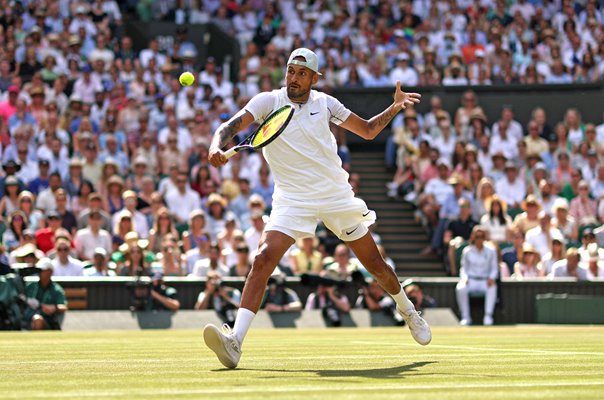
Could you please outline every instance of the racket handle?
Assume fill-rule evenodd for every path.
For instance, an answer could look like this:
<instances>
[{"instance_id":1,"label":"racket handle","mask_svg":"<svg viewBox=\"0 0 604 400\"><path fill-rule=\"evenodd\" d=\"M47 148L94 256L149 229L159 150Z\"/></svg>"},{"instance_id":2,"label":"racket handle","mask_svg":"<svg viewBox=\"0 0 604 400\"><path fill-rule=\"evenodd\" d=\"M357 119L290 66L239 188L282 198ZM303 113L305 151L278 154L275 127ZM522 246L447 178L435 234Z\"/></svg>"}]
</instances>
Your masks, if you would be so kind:
<instances>
[{"instance_id":1,"label":"racket handle","mask_svg":"<svg viewBox=\"0 0 604 400\"><path fill-rule=\"evenodd\" d=\"M237 153L238 148L237 147L233 147L229 149L224 153L227 159L229 159Z\"/></svg>"}]
</instances>

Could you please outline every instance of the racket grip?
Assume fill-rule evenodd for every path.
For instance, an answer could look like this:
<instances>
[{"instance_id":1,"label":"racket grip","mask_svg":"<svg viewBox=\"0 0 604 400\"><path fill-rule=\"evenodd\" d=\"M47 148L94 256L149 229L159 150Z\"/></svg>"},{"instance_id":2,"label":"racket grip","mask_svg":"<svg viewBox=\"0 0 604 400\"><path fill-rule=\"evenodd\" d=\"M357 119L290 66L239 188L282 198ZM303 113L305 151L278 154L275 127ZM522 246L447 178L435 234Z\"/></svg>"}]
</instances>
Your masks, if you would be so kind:
<instances>
[{"instance_id":1,"label":"racket grip","mask_svg":"<svg viewBox=\"0 0 604 400\"><path fill-rule=\"evenodd\" d=\"M224 153L227 159L229 159L237 153L237 147L233 147L229 149Z\"/></svg>"}]
</instances>

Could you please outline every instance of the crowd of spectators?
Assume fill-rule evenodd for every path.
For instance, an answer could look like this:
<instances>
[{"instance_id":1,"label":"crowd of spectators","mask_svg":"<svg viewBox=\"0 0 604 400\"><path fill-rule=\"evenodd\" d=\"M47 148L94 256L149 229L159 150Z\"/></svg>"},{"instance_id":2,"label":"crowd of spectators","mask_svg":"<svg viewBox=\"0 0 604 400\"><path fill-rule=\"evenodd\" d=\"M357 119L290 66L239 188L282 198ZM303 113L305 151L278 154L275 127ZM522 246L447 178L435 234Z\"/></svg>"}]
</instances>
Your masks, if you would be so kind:
<instances>
[{"instance_id":1,"label":"crowd of spectators","mask_svg":"<svg viewBox=\"0 0 604 400\"><path fill-rule=\"evenodd\" d=\"M604 246L604 124L596 125L594 121L583 121L580 110L569 108L560 121L551 119L542 108L534 108L530 120L523 124L516 120L512 105L503 105L500 117L495 121L488 121L476 94L469 89L462 95L462 106L452 115L443 109L439 97L430 98L431 110L423 115L409 108L397 121L387 148L392 154L386 159L395 160L397 168L392 182L388 184L388 194L393 197L401 196L418 206L417 216L428 229L432 243L421 253L441 255L447 263L451 275L457 275L464 260L461 253L470 240L474 227L479 225L485 230L486 240L497 248L501 269L497 276L519 278L575 276L581 279L604 277L604 254L597 248ZM580 256L580 270L566 271L567 259Z\"/></svg>"}]
</instances>

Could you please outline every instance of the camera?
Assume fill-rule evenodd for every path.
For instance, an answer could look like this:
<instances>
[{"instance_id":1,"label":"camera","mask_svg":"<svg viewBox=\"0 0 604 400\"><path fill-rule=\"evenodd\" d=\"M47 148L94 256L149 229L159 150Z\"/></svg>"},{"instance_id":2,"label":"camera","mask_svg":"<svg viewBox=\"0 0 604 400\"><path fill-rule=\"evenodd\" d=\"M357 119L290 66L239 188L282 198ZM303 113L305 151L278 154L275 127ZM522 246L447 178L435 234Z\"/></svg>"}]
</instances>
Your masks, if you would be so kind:
<instances>
[{"instance_id":1,"label":"camera","mask_svg":"<svg viewBox=\"0 0 604 400\"><path fill-rule=\"evenodd\" d=\"M131 295L130 311L143 311L147 309L148 304L151 293L152 283L148 280L140 276L137 276L136 280L132 282L128 282L126 285L127 291L128 289Z\"/></svg>"}]
</instances>

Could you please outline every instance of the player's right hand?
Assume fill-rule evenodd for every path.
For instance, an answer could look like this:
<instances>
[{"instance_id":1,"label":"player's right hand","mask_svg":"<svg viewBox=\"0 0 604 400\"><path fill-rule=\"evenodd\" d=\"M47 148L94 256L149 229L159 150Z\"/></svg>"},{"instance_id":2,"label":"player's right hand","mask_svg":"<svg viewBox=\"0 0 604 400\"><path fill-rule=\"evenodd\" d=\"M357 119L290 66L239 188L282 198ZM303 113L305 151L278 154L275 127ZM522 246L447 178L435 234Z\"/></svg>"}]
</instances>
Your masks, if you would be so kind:
<instances>
[{"instance_id":1,"label":"player's right hand","mask_svg":"<svg viewBox=\"0 0 604 400\"><path fill-rule=\"evenodd\" d=\"M212 166L217 167L218 167L222 166L226 164L228 160L224 153L221 149L215 148L210 148L209 151L208 160Z\"/></svg>"}]
</instances>

